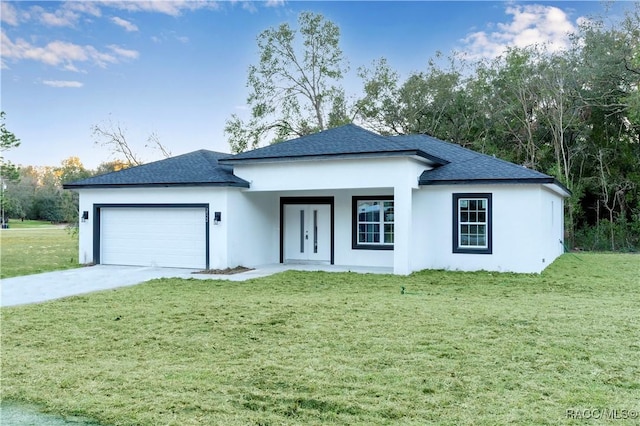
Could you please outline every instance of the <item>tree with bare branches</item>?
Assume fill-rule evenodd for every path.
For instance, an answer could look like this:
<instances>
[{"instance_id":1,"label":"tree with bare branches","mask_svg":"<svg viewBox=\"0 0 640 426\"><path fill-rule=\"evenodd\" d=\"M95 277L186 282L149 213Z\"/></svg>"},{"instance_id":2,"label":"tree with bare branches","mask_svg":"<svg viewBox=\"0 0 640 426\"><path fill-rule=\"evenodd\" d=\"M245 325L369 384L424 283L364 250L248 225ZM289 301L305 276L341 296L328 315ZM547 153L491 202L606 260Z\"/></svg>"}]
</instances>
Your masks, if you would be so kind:
<instances>
[{"instance_id":1,"label":"tree with bare branches","mask_svg":"<svg viewBox=\"0 0 640 426\"><path fill-rule=\"evenodd\" d=\"M129 166L135 166L144 164L144 160L128 140L126 134L127 130L120 122L113 122L110 117L108 120L102 123L93 125L91 129L95 144L105 147L118 159L125 162ZM165 158L171 157L171 152L160 140L157 134L154 132L149 135L143 148L158 150Z\"/></svg>"}]
</instances>

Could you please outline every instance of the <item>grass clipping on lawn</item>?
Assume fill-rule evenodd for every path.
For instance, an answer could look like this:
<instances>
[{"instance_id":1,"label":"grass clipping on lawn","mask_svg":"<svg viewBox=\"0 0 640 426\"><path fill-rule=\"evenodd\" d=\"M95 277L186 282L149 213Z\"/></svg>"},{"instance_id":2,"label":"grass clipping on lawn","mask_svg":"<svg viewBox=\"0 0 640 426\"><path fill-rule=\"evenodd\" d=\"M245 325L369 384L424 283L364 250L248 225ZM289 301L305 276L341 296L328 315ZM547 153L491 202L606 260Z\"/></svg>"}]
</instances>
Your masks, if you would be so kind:
<instances>
[{"instance_id":1,"label":"grass clipping on lawn","mask_svg":"<svg viewBox=\"0 0 640 426\"><path fill-rule=\"evenodd\" d=\"M293 271L245 282L162 279L136 286L40 304L2 309L2 398L36 404L53 413L84 416L112 425L281 424L487 424L573 424L566 410L603 409L640 410L640 330L638 326L640 255L613 254L564 255L540 275L426 271L407 277Z\"/></svg>"}]
</instances>

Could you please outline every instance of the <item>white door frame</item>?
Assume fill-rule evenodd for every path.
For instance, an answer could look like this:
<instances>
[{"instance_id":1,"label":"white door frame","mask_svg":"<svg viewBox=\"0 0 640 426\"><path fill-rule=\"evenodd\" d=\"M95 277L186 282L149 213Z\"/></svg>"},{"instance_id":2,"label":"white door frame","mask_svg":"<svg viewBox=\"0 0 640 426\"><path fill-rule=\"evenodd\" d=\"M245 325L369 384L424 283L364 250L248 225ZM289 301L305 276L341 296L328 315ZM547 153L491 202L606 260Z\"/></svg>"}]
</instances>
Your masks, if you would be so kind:
<instances>
[{"instance_id":1,"label":"white door frame","mask_svg":"<svg viewBox=\"0 0 640 426\"><path fill-rule=\"evenodd\" d=\"M330 205L330 264L334 264L334 227L334 197L280 197L280 263L284 263L285 219L285 205Z\"/></svg>"}]
</instances>

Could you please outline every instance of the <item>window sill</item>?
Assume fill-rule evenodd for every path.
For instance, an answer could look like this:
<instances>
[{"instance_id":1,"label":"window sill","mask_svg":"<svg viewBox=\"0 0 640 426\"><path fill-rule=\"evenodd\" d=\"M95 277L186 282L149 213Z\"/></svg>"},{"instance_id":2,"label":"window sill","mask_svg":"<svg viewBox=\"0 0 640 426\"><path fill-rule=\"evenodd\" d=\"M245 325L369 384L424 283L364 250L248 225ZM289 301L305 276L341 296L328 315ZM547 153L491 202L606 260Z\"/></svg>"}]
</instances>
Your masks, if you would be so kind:
<instances>
[{"instance_id":1,"label":"window sill","mask_svg":"<svg viewBox=\"0 0 640 426\"><path fill-rule=\"evenodd\" d=\"M395 246L391 245L374 245L358 244L354 244L356 245L352 245L352 249L357 250L393 250Z\"/></svg>"},{"instance_id":2,"label":"window sill","mask_svg":"<svg viewBox=\"0 0 640 426\"><path fill-rule=\"evenodd\" d=\"M453 253L464 254L492 254L492 250L487 248L481 248L477 249L469 248L457 248L453 250Z\"/></svg>"}]
</instances>

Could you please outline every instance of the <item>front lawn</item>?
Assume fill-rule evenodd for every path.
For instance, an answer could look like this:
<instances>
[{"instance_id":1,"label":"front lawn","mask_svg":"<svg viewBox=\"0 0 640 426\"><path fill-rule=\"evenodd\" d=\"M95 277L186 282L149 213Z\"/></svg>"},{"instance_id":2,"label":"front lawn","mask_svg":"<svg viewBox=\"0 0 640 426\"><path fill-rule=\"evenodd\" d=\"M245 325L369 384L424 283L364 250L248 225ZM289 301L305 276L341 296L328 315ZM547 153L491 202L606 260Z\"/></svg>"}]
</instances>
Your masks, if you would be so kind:
<instances>
[{"instance_id":1,"label":"front lawn","mask_svg":"<svg viewBox=\"0 0 640 426\"><path fill-rule=\"evenodd\" d=\"M564 255L540 275L427 271L407 277L328 273L290 272L247 282L162 279L136 286L29 306L2 308L2 398L38 405L49 412L90 417L106 425L386 424L499 425L505 424L538 425L583 424L570 416L595 413L587 410L617 410L616 415L636 415L640 409L640 325L640 256L619 254ZM619 424L631 424L639 421L626 419Z\"/></svg>"},{"instance_id":2,"label":"front lawn","mask_svg":"<svg viewBox=\"0 0 640 426\"><path fill-rule=\"evenodd\" d=\"M14 229L11 221L10 223L11 229L4 229L0 231L0 278L5 278L22 275L26 275L55 270L79 267L78 260L78 235L71 235L63 226L39 226L24 228L18 226Z\"/></svg>"},{"instance_id":3,"label":"front lawn","mask_svg":"<svg viewBox=\"0 0 640 426\"><path fill-rule=\"evenodd\" d=\"M61 225L52 224L50 221L30 220L10 219L8 223L9 225L9 229L14 229L37 228L41 229L46 228L59 228Z\"/></svg>"}]
</instances>

